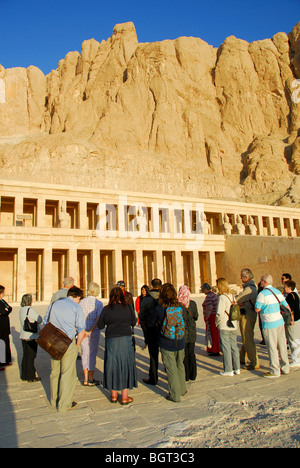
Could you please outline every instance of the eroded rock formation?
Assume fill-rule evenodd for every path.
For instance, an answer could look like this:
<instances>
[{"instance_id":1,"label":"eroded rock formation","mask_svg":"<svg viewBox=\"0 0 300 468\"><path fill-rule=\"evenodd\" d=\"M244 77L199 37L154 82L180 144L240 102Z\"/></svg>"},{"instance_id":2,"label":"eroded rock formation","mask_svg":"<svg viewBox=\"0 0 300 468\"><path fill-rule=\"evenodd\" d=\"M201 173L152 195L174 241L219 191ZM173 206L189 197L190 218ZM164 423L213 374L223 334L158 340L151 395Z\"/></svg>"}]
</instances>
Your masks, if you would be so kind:
<instances>
[{"instance_id":1,"label":"eroded rock formation","mask_svg":"<svg viewBox=\"0 0 300 468\"><path fill-rule=\"evenodd\" d=\"M115 25L112 37L100 43L93 39L83 42L81 52L70 52L47 77L37 67L6 69L0 66L0 165L2 178L31 180L124 190L141 191L191 196L236 199L261 203L300 204L300 80L300 22L290 34L278 33L273 38L250 43L230 36L217 50L198 38L186 37L154 43L139 43L133 23Z\"/></svg>"}]
</instances>

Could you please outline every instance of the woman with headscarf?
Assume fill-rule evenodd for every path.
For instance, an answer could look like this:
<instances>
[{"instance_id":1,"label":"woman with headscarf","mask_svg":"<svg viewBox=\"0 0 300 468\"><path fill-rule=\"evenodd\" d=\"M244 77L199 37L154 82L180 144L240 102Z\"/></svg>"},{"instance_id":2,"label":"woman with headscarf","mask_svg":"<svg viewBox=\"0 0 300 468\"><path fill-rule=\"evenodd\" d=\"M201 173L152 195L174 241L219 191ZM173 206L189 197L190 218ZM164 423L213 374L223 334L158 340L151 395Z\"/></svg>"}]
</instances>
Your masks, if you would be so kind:
<instances>
[{"instance_id":1,"label":"woman with headscarf","mask_svg":"<svg viewBox=\"0 0 300 468\"><path fill-rule=\"evenodd\" d=\"M22 298L20 311L19 316L20 320L21 328L20 338L22 342L23 352L23 356L21 368L21 380L31 382L36 382L41 380L36 374L34 363L37 353L38 346L36 341L35 341L38 337L38 325L42 323L42 318L32 307L32 296L29 294L25 294ZM31 331L26 331L26 326L24 330L24 327L26 318L29 320L30 324L34 324L36 321L36 333Z\"/></svg>"},{"instance_id":2,"label":"woman with headscarf","mask_svg":"<svg viewBox=\"0 0 300 468\"><path fill-rule=\"evenodd\" d=\"M183 316L185 324L185 355L184 362L186 378L186 381L195 380L197 375L197 368L195 352L196 332L196 322L198 319L198 311L196 302L190 299L190 291L188 287L184 285L179 288L178 297L178 301L183 307Z\"/></svg>"}]
</instances>

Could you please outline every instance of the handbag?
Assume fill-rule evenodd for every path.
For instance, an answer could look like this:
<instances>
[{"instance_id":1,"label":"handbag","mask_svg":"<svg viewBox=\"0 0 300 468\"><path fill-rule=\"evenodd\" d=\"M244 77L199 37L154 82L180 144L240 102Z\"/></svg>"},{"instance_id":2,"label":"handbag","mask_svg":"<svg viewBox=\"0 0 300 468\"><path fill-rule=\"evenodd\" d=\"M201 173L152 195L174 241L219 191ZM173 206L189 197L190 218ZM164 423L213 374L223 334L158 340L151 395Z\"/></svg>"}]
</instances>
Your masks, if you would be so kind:
<instances>
[{"instance_id":1,"label":"handbag","mask_svg":"<svg viewBox=\"0 0 300 468\"><path fill-rule=\"evenodd\" d=\"M50 319L53 303L49 313L48 323L44 327L39 333L39 337L36 341L40 347L46 351L54 360L61 360L68 349L73 340L68 337L65 333L51 323L50 324Z\"/></svg>"},{"instance_id":2,"label":"handbag","mask_svg":"<svg viewBox=\"0 0 300 468\"><path fill-rule=\"evenodd\" d=\"M270 289L268 288L264 288L270 291L276 298L280 306L280 312L283 318L285 325L286 326L290 326L293 320L292 314L289 308L281 304L278 298L274 292Z\"/></svg>"},{"instance_id":3,"label":"handbag","mask_svg":"<svg viewBox=\"0 0 300 468\"><path fill-rule=\"evenodd\" d=\"M26 317L24 321L23 328L24 331L27 332L34 334L36 334L38 331L38 326L37 321L31 322L30 323L28 316L30 308L30 306L27 311Z\"/></svg>"}]
</instances>

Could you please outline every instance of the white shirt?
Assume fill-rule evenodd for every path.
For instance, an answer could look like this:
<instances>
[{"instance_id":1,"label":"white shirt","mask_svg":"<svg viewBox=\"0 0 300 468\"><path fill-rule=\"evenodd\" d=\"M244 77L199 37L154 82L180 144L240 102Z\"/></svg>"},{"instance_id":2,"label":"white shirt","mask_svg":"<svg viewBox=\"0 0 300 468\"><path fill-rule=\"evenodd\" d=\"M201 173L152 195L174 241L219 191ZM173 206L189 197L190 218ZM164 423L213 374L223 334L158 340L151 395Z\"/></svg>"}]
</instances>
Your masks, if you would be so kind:
<instances>
[{"instance_id":1,"label":"white shirt","mask_svg":"<svg viewBox=\"0 0 300 468\"><path fill-rule=\"evenodd\" d=\"M38 333L34 334L33 333L24 331L23 326L24 328L24 322L27 314L28 308L29 310L28 317L29 321L33 323L33 322L37 321L38 325L42 323L42 317L35 311L33 307L29 306L24 306L26 307L21 307L19 314L20 321L21 327L20 339L23 340L34 340L38 338Z\"/></svg>"}]
</instances>

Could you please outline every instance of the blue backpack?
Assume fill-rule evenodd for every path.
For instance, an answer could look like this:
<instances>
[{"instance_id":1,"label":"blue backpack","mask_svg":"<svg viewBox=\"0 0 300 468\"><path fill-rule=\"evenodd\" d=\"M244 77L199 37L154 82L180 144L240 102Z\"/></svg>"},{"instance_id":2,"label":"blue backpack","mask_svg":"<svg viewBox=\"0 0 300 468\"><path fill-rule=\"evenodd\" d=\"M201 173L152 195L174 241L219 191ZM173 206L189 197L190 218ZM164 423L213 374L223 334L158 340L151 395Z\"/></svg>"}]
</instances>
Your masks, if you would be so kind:
<instances>
[{"instance_id":1,"label":"blue backpack","mask_svg":"<svg viewBox=\"0 0 300 468\"><path fill-rule=\"evenodd\" d=\"M162 325L161 332L162 336L169 339L174 340L179 340L183 338L185 334L185 327L183 318L182 313L182 309L179 305L178 307L171 307L166 310Z\"/></svg>"}]
</instances>

